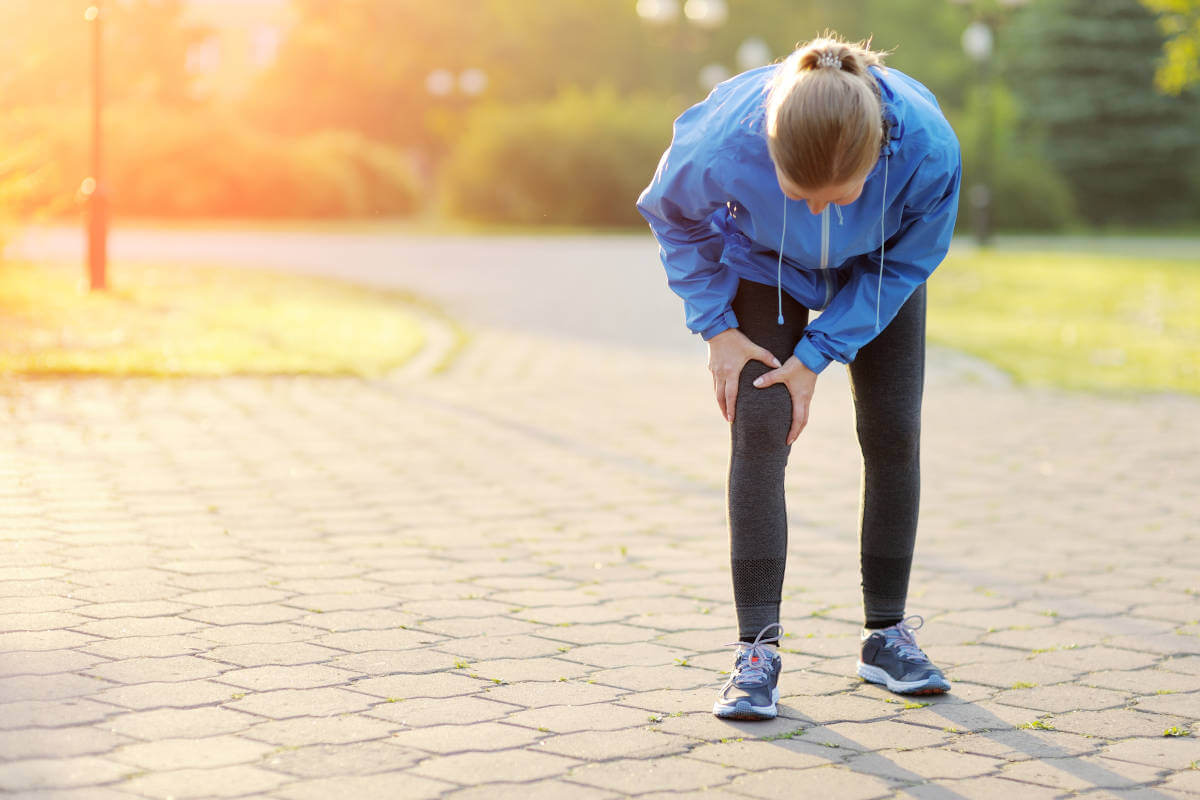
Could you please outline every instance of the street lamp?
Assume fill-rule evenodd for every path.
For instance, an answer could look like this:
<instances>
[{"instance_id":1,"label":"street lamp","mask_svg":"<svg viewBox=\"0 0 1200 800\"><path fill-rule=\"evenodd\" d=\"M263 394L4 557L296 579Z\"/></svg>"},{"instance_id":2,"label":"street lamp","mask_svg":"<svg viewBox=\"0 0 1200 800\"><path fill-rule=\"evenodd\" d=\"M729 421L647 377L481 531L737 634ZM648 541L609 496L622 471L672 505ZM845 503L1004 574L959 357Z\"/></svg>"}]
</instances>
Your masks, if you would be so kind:
<instances>
[{"instance_id":1,"label":"street lamp","mask_svg":"<svg viewBox=\"0 0 1200 800\"><path fill-rule=\"evenodd\" d=\"M966 27L962 36L962 45L965 52L979 67L980 83L982 97L978 139L978 175L967 193L975 225L977 243L981 248L989 243L991 231L991 195L993 126L993 103L991 95L991 72L990 65L994 42L994 37L991 28L983 20L976 20Z\"/></svg>"},{"instance_id":2,"label":"street lamp","mask_svg":"<svg viewBox=\"0 0 1200 800\"><path fill-rule=\"evenodd\" d=\"M953 4L969 8L973 19L963 31L961 42L964 52L977 65L981 95L977 159L978 167L968 193L978 246L986 246L991 237L993 158L994 135L992 130L994 123L994 102L992 91L995 31L1002 25L1009 13L1027 4L1029 0L950 0Z\"/></svg>"},{"instance_id":3,"label":"street lamp","mask_svg":"<svg viewBox=\"0 0 1200 800\"><path fill-rule=\"evenodd\" d=\"M678 0L636 0L636 13L645 22L653 26L672 29L672 47L677 50L690 49L694 51L699 50L701 39L689 35L685 29L689 26L711 32L720 27L727 21L729 14L727 0L688 0L682 3ZM730 76L730 72L723 64L710 63L700 68L697 78L698 82L706 91ZM677 65L687 69L685 59L675 59ZM681 79L686 76L686 72L678 74ZM681 19L687 25L678 25Z\"/></svg>"},{"instance_id":4,"label":"street lamp","mask_svg":"<svg viewBox=\"0 0 1200 800\"><path fill-rule=\"evenodd\" d=\"M84 15L85 20L92 24L92 136L91 175L83 181L82 191L88 200L88 268L89 286L92 291L106 289L107 245L107 188L103 181L102 146L102 19L101 0L96 0L95 4L87 8Z\"/></svg>"}]
</instances>

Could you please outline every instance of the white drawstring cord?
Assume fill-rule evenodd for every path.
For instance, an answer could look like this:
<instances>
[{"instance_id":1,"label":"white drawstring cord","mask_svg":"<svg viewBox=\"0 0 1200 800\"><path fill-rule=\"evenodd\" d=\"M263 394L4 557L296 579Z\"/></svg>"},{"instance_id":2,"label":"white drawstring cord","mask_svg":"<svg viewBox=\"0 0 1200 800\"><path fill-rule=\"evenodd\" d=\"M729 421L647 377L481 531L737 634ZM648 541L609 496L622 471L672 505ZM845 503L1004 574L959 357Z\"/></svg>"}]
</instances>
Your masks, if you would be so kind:
<instances>
[{"instance_id":1,"label":"white drawstring cord","mask_svg":"<svg viewBox=\"0 0 1200 800\"><path fill-rule=\"evenodd\" d=\"M779 248L779 259L777 267L777 287L778 315L777 324L784 325L784 318L782 312L782 303L781 272L784 244L786 236L787 213L788 205L786 196L784 196L783 219L783 231Z\"/></svg>"},{"instance_id":2,"label":"white drawstring cord","mask_svg":"<svg viewBox=\"0 0 1200 800\"><path fill-rule=\"evenodd\" d=\"M875 326L875 331L879 332L879 316L885 247L884 243L885 237L885 223L887 203L886 193L887 189L888 165L891 157L885 156L885 174L883 184L883 193L881 215L881 232L880 263L879 278L877 286L877 302Z\"/></svg>"}]
</instances>

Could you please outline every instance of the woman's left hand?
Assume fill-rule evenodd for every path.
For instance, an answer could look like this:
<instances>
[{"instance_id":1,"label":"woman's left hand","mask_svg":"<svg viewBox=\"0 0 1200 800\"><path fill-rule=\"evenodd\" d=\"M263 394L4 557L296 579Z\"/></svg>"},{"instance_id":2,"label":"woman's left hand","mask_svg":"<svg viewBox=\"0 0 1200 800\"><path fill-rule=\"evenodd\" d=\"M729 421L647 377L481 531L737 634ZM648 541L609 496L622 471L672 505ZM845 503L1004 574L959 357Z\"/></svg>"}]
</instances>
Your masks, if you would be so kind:
<instances>
[{"instance_id":1,"label":"woman's left hand","mask_svg":"<svg viewBox=\"0 0 1200 800\"><path fill-rule=\"evenodd\" d=\"M776 383L786 384L792 399L793 408L791 425L787 437L786 444L790 445L797 439L807 423L810 403L818 375L807 368L794 354L780 367L764 374L754 381L754 387L763 388Z\"/></svg>"}]
</instances>

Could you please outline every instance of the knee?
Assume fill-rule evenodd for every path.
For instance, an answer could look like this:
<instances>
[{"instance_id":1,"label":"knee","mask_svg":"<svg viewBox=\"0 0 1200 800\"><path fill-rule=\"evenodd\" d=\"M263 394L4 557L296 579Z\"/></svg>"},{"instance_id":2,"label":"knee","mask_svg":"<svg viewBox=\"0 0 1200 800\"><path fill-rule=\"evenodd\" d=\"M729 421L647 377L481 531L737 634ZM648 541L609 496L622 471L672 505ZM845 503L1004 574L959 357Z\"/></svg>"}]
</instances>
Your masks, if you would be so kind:
<instances>
[{"instance_id":1,"label":"knee","mask_svg":"<svg viewBox=\"0 0 1200 800\"><path fill-rule=\"evenodd\" d=\"M733 441L735 450L742 449L759 453L787 450L786 439L791 425L792 405L789 391L785 385L777 384L760 389L753 386L752 380L768 370L764 367L753 371L749 366L742 372L736 404L733 428Z\"/></svg>"},{"instance_id":2,"label":"knee","mask_svg":"<svg viewBox=\"0 0 1200 800\"><path fill-rule=\"evenodd\" d=\"M920 450L920 417L902 417L875 423L857 422L857 433L864 460L869 461L902 464L909 464L918 459Z\"/></svg>"}]
</instances>

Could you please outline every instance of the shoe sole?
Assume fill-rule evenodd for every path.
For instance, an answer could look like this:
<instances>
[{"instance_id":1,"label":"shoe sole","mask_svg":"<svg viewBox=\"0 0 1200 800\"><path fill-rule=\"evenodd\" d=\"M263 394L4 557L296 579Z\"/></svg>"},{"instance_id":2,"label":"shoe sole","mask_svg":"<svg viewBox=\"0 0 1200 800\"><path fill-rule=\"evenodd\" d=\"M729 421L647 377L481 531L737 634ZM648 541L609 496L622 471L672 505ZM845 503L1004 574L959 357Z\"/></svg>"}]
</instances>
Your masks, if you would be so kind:
<instances>
[{"instance_id":1,"label":"shoe sole","mask_svg":"<svg viewBox=\"0 0 1200 800\"><path fill-rule=\"evenodd\" d=\"M714 704L713 713L718 717L725 719L760 720L773 719L777 717L777 704L780 696L778 686L772 690L772 702L770 706L754 706L747 700L743 698L732 704L722 704L719 700Z\"/></svg>"},{"instance_id":2,"label":"shoe sole","mask_svg":"<svg viewBox=\"0 0 1200 800\"><path fill-rule=\"evenodd\" d=\"M897 681L880 668L868 665L860 661L857 664L857 674L861 677L870 682L884 685L891 691L902 694L926 695L946 693L950 687L949 683L943 679L939 680L935 678L919 681Z\"/></svg>"}]
</instances>

